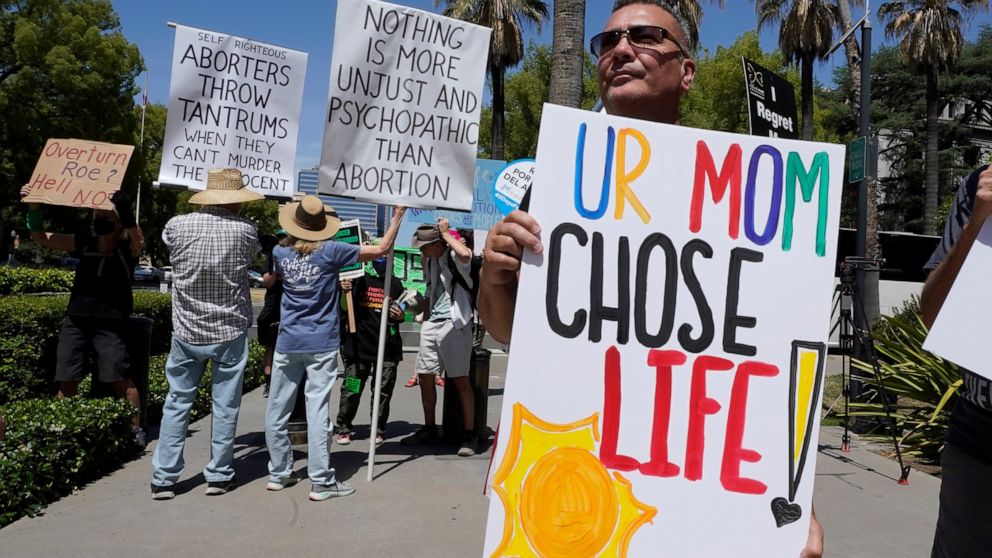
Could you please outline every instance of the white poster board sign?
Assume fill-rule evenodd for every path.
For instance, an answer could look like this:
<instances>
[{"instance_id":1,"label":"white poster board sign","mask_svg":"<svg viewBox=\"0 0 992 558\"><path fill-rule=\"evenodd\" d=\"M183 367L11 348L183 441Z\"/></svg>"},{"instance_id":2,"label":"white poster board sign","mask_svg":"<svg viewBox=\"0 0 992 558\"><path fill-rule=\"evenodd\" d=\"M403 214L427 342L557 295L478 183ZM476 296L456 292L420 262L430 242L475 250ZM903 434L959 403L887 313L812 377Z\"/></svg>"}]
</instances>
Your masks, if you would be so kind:
<instances>
[{"instance_id":1,"label":"white poster board sign","mask_svg":"<svg viewBox=\"0 0 992 558\"><path fill-rule=\"evenodd\" d=\"M334 38L327 119L324 132L318 192L356 198L364 201L417 208L441 208L467 211L472 209L474 175L485 72L491 30L420 10L372 0L338 1Z\"/></svg>"},{"instance_id":2,"label":"white poster board sign","mask_svg":"<svg viewBox=\"0 0 992 558\"><path fill-rule=\"evenodd\" d=\"M989 276L992 271L992 225L986 222L969 252L922 347L985 378L992 379L992 370L985 347L988 342L985 327L985 318L992 309L992 300L987 296Z\"/></svg>"},{"instance_id":3,"label":"white poster board sign","mask_svg":"<svg viewBox=\"0 0 992 558\"><path fill-rule=\"evenodd\" d=\"M822 382L830 317L844 158L843 146L728 134L640 121L545 105L530 210L542 227L543 254L527 254L522 272L497 446L494 451L491 499L484 556L784 557L798 557L808 535L815 466Z\"/></svg>"},{"instance_id":4,"label":"white poster board sign","mask_svg":"<svg viewBox=\"0 0 992 558\"><path fill-rule=\"evenodd\" d=\"M242 38L178 25L176 29L166 131L158 182L198 190L206 188L207 170L211 168L239 168L247 188L266 196L290 199L294 193L296 148L307 58L305 53Z\"/></svg>"}]
</instances>

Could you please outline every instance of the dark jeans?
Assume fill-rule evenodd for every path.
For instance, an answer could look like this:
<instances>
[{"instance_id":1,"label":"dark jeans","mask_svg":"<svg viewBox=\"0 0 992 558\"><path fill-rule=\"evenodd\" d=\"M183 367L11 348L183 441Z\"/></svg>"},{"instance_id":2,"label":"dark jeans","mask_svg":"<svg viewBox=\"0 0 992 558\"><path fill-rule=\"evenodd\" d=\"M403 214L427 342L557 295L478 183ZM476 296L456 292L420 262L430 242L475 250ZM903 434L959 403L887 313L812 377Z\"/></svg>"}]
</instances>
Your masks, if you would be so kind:
<instances>
[{"instance_id":1,"label":"dark jeans","mask_svg":"<svg viewBox=\"0 0 992 558\"><path fill-rule=\"evenodd\" d=\"M943 451L941 462L943 473L939 499L941 503L931 558L965 558L987 556L992 548L992 480L992 464L961 449L949 442Z\"/></svg>"},{"instance_id":2,"label":"dark jeans","mask_svg":"<svg viewBox=\"0 0 992 558\"><path fill-rule=\"evenodd\" d=\"M352 362L345 361L345 373L341 382L340 408L336 421L335 434L351 432L362 394L365 389L366 384L374 385L374 373L375 363L366 361ZM379 411L378 434L383 435L388 419L391 398L396 380L398 362L384 361L383 366ZM374 387L369 387L370 397L374 397Z\"/></svg>"}]
</instances>

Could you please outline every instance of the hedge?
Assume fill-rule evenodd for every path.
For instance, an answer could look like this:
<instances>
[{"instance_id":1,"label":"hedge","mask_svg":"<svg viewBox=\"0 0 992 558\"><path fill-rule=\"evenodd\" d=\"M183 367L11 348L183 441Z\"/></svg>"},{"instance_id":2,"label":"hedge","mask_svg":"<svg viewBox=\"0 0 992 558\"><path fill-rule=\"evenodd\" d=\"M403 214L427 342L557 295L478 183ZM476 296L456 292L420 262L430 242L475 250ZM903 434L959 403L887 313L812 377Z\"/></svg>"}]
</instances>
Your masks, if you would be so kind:
<instances>
[{"instance_id":1,"label":"hedge","mask_svg":"<svg viewBox=\"0 0 992 558\"><path fill-rule=\"evenodd\" d=\"M36 293L49 293L68 292L71 288L73 282L74 272L70 270L54 268L37 269L31 268L2 266L0 270L0 296Z\"/></svg>"},{"instance_id":2,"label":"hedge","mask_svg":"<svg viewBox=\"0 0 992 558\"><path fill-rule=\"evenodd\" d=\"M0 405L14 401L51 395L54 390L53 379L58 338L68 301L68 295L38 296L30 295L0 296ZM151 318L154 322L152 336L151 355L169 351L172 327L171 320L171 297L167 294L149 291L134 293L134 314Z\"/></svg>"},{"instance_id":3,"label":"hedge","mask_svg":"<svg viewBox=\"0 0 992 558\"><path fill-rule=\"evenodd\" d=\"M0 407L0 414L6 422L6 437L0 444L0 528L25 515L36 515L48 504L70 493L75 489L116 469L123 463L137 456L140 451L131 432L132 409L126 401L113 399L94 400L68 398L19 401Z\"/></svg>"}]
</instances>

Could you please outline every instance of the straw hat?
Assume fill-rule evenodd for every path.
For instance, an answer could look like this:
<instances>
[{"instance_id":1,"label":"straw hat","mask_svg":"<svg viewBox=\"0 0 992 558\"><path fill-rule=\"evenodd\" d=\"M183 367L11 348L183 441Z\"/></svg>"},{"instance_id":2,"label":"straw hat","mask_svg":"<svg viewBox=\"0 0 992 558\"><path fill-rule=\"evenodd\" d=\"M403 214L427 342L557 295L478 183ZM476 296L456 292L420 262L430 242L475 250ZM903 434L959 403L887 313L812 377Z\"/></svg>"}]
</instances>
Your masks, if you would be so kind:
<instances>
[{"instance_id":1,"label":"straw hat","mask_svg":"<svg viewBox=\"0 0 992 558\"><path fill-rule=\"evenodd\" d=\"M253 191L245 189L240 170L231 168L225 169L208 169L207 189L195 194L189 199L189 203L203 205L226 205L260 200L265 197Z\"/></svg>"},{"instance_id":2,"label":"straw hat","mask_svg":"<svg viewBox=\"0 0 992 558\"><path fill-rule=\"evenodd\" d=\"M443 240L440 232L435 225L424 224L419 226L416 230L411 241L411 247L415 248L419 248L432 243L441 241Z\"/></svg>"},{"instance_id":3,"label":"straw hat","mask_svg":"<svg viewBox=\"0 0 992 558\"><path fill-rule=\"evenodd\" d=\"M331 207L324 204L317 196L307 195L301 201L286 204L279 210L279 222L281 227L294 237L302 240L313 241L320 241L332 238L340 228L340 220L335 210Z\"/></svg>"}]
</instances>

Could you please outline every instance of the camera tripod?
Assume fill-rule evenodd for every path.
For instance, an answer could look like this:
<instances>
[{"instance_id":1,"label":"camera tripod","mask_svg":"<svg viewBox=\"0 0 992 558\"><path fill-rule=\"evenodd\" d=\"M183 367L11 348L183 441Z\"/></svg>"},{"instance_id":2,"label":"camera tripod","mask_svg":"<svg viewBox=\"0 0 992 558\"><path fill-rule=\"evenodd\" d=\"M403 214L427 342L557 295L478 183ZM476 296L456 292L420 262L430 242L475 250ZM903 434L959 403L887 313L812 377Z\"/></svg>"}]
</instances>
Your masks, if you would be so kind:
<instances>
[{"instance_id":1,"label":"camera tripod","mask_svg":"<svg viewBox=\"0 0 992 558\"><path fill-rule=\"evenodd\" d=\"M859 258L847 258L841 267L841 275L840 284L835 288L833 312L837 313L838 318L832 327L830 333L838 332L839 340L839 353L843 356L842 373L842 397L844 401L844 430L842 440L842 452L849 452L851 441L851 421L850 406L852 395L852 385L857 381L853 378L851 361L857 345L861 350L860 357L871 366L873 385L881 401L896 457L900 468L899 484L907 485L910 467L905 464L897 437L897 428L888 394L881 381L882 372L872 340L871 325L866 323L864 329L859 328L853 319L852 310L856 304L864 317L864 304L855 279L856 270L861 269L873 262ZM855 396L861 396L859 389Z\"/></svg>"}]
</instances>

